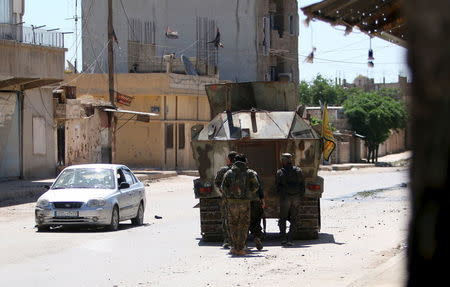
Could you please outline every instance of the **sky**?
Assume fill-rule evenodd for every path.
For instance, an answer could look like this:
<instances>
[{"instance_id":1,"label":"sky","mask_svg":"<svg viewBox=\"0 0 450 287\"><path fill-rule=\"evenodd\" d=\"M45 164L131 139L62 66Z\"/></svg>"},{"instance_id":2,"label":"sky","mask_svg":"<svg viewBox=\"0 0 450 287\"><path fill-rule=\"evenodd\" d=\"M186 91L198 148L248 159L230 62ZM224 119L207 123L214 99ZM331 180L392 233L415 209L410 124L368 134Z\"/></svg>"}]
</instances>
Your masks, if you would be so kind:
<instances>
[{"instance_id":1,"label":"sky","mask_svg":"<svg viewBox=\"0 0 450 287\"><path fill-rule=\"evenodd\" d=\"M306 17L300 9L299 38L299 58L300 80L310 82L319 74L333 80L337 78L346 79L349 83L360 74L375 79L375 82L397 82L399 75L411 77L406 62L406 49L377 38L373 38L371 44L374 54L374 68L368 68L367 63L367 58L370 45L370 38L365 34L355 29L350 35L344 36L343 27L335 27L320 21L312 21L308 28L302 23ZM46 25L45 29L60 28L59 32L75 32L75 5L78 1L78 16L81 17L81 5L79 0L25 0L24 26L34 26ZM65 34L65 46L68 50L65 58L72 63L78 58L78 69L81 69L81 19L79 19L78 41L75 41L75 34ZM314 63L305 63L304 59L311 51L314 46L316 49ZM318 2L318 0L298 0L299 8ZM78 57L75 52L78 45Z\"/></svg>"}]
</instances>

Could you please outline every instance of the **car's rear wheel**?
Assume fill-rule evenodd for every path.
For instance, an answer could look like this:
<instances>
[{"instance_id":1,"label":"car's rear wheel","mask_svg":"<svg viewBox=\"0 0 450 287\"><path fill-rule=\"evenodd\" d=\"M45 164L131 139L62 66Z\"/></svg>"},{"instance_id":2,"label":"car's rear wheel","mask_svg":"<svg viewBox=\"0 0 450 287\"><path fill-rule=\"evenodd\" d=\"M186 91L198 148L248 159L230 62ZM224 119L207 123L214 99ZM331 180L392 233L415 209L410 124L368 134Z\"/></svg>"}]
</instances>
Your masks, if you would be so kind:
<instances>
[{"instance_id":1,"label":"car's rear wheel","mask_svg":"<svg viewBox=\"0 0 450 287\"><path fill-rule=\"evenodd\" d=\"M143 202L141 202L138 209L136 217L131 219L132 224L135 225L140 226L138 225L143 225L144 221L144 207Z\"/></svg>"},{"instance_id":2,"label":"car's rear wheel","mask_svg":"<svg viewBox=\"0 0 450 287\"><path fill-rule=\"evenodd\" d=\"M117 231L119 226L119 211L117 206L114 206L111 217L111 222L108 226L108 230L111 231Z\"/></svg>"}]
</instances>

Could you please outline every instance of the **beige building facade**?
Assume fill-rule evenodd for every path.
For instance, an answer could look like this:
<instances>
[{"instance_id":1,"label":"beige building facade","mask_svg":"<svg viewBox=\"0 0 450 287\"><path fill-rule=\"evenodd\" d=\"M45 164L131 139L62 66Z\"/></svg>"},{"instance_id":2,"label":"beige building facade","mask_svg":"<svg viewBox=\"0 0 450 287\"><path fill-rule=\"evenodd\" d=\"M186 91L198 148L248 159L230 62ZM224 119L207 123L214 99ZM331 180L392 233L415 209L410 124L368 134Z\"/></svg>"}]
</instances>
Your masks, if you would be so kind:
<instances>
[{"instance_id":1,"label":"beige building facade","mask_svg":"<svg viewBox=\"0 0 450 287\"><path fill-rule=\"evenodd\" d=\"M113 162L125 164L134 168L183 169L196 169L190 144L191 128L195 125L208 123L211 117L210 110L204 86L220 82L216 77L195 76L167 73L154 73L148 74L133 73L129 74L116 74L117 105L118 111L114 113L115 140L113 146ZM104 109L109 105L108 98L107 75L101 74L85 74L81 75L71 75L65 78L65 85L76 87L76 100L72 100L72 106L93 106L93 113L89 116L67 119L65 129L66 149L65 164L96 162L102 161L101 151L106 135L102 137L101 133L108 124ZM150 116L143 113L150 113L155 115ZM77 111L78 115L85 113Z\"/></svg>"}]
</instances>

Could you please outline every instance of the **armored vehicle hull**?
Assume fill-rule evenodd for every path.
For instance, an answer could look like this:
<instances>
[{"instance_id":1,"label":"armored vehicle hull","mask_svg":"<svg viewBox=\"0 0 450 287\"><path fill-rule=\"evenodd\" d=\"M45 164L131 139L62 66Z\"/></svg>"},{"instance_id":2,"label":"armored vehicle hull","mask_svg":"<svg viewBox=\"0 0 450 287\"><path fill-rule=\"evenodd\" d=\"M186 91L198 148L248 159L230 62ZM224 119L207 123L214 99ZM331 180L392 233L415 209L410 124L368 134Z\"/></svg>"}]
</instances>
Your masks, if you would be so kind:
<instances>
[{"instance_id":1,"label":"armored vehicle hull","mask_svg":"<svg viewBox=\"0 0 450 287\"><path fill-rule=\"evenodd\" d=\"M230 151L236 151L247 156L249 167L257 172L263 184L266 206L264 213L266 218L279 218L279 198L275 188L275 176L277 169L281 168L280 157L282 153L291 153L296 164L302 168L306 182L306 190L299 215L297 234L294 234L294 239L312 239L317 238L320 227L320 198L323 191L323 179L317 175L321 154L321 137L315 132L307 121L296 110L286 111L286 106L270 111L255 108L248 110L237 110L243 106L236 100L232 106L228 104L227 111L213 114L214 118L205 127L197 126L193 127L191 143L194 157L198 167L200 177L194 180L195 198L199 198L201 232L203 240L214 241L222 240L222 216L220 206L220 192L214 184L214 179L218 170L225 165L227 156ZM262 91L265 85L268 89L275 89L275 93L264 94L266 100L269 104L277 101L267 101L267 97L276 97L281 92L292 87L285 83L244 83L244 87L247 92L243 93L238 84L213 85L207 87L210 104L220 102L220 97L228 97L228 102L233 102L233 95L239 94L240 98L249 94L249 85L259 85L257 90ZM257 108L258 96L262 93L250 93L250 97L256 98L251 105ZM284 98L289 100L289 96L283 94ZM228 92L223 92L228 85ZM283 106L282 100L277 105ZM248 107L247 100L244 108ZM212 111L219 109L212 107Z\"/></svg>"}]
</instances>

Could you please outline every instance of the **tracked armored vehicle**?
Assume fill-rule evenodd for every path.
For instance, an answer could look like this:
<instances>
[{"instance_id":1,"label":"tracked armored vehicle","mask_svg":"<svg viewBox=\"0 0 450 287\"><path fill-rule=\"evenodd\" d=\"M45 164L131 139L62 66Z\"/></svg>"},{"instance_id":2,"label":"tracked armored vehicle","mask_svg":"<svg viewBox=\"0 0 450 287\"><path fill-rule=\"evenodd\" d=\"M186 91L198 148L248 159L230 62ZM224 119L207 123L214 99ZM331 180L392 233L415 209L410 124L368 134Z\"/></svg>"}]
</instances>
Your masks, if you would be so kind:
<instances>
[{"instance_id":1,"label":"tracked armored vehicle","mask_svg":"<svg viewBox=\"0 0 450 287\"><path fill-rule=\"evenodd\" d=\"M217 241L222 240L222 215L220 209L220 192L214 184L214 179L217 172L222 166L226 165L227 154L233 150L246 155L248 159L248 165L257 172L263 183L266 204L265 213L265 218L278 218L279 212L279 198L275 189L275 176L277 169L281 168L280 157L282 153L291 153L296 164L302 168L306 183L306 191L302 201L298 230L293 239L316 239L320 230L320 198L323 191L323 179L317 175L321 156L321 137L302 116L303 112L297 109L297 92L293 83L273 82L252 82L250 83L232 83L208 85L206 89L213 119L205 126L193 126L192 131L192 139L191 143L194 157L196 161L200 177L194 180L194 188L195 196L199 199L201 234L204 241Z\"/></svg>"}]
</instances>

